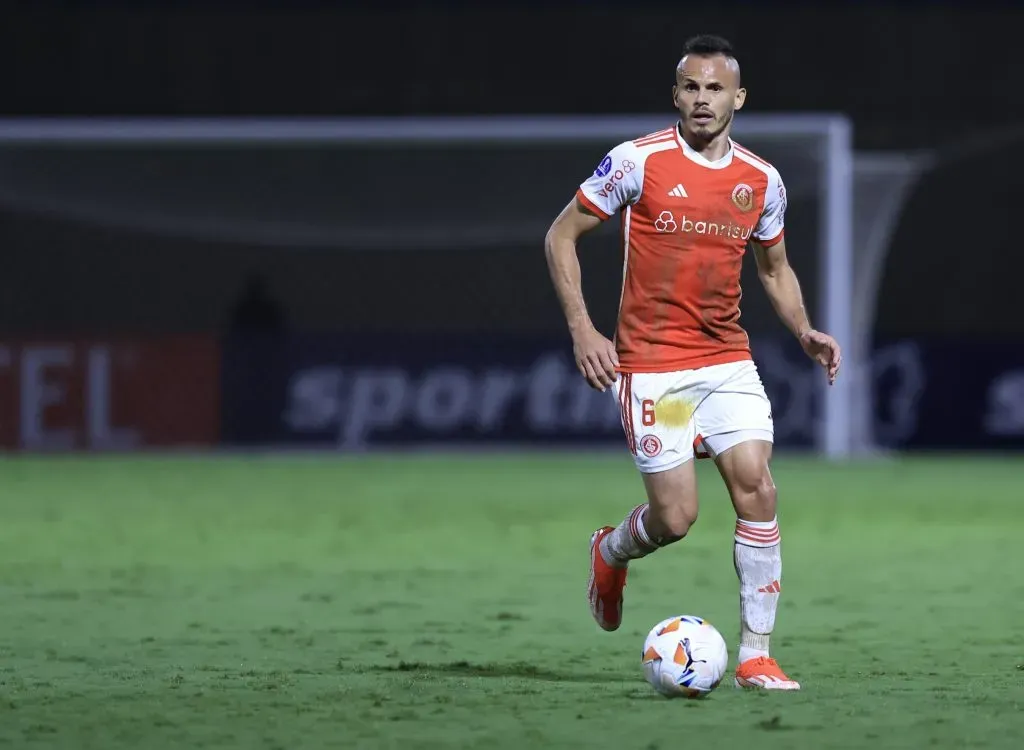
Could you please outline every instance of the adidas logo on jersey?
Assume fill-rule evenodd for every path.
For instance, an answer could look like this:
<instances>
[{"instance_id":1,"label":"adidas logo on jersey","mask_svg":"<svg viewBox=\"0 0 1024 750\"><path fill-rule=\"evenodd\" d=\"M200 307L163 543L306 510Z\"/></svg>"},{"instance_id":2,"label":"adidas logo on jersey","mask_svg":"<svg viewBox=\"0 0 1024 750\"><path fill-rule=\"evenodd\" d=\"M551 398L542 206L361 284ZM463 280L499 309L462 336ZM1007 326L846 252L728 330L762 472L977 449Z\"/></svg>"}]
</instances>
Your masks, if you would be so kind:
<instances>
[{"instance_id":1,"label":"adidas logo on jersey","mask_svg":"<svg viewBox=\"0 0 1024 750\"><path fill-rule=\"evenodd\" d=\"M688 197L688 195L684 188L682 184L678 184L668 192L668 195L673 197L684 198Z\"/></svg>"}]
</instances>

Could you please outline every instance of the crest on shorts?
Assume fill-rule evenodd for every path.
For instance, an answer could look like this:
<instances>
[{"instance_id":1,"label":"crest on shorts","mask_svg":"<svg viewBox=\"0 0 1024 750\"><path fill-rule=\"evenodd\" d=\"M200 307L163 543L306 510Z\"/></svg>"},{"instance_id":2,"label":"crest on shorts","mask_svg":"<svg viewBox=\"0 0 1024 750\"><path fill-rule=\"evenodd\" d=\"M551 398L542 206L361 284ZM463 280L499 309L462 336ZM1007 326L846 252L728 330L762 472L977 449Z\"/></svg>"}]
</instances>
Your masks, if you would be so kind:
<instances>
[{"instance_id":1,"label":"crest on shorts","mask_svg":"<svg viewBox=\"0 0 1024 750\"><path fill-rule=\"evenodd\" d=\"M645 455L650 458L653 458L660 454L662 447L660 439L654 435L649 434L642 437L639 442L640 448Z\"/></svg>"},{"instance_id":2,"label":"crest on shorts","mask_svg":"<svg viewBox=\"0 0 1024 750\"><path fill-rule=\"evenodd\" d=\"M732 192L731 198L734 204L743 212L749 212L754 206L754 191L750 186L744 183L740 183L735 186Z\"/></svg>"}]
</instances>

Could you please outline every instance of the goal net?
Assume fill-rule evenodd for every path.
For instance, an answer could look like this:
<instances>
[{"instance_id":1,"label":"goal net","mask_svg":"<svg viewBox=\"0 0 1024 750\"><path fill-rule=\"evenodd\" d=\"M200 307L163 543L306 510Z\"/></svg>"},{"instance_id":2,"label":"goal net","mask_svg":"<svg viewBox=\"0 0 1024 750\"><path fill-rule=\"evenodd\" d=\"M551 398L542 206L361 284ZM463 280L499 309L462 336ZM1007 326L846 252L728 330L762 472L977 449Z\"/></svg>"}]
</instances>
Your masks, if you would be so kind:
<instances>
[{"instance_id":1,"label":"goal net","mask_svg":"<svg viewBox=\"0 0 1024 750\"><path fill-rule=\"evenodd\" d=\"M424 333L481 330L513 334L564 335L540 250L552 219L612 145L672 125L672 114L604 117L503 117L274 120L13 121L0 125L0 200L20 213L90 227L115 239L91 244L92 293L107 300L107 313L74 311L73 295L7 280L2 290L9 298L46 307L49 326L95 314L95 325L109 325L119 310L131 310L136 323L203 327L218 321L225 290L235 290L244 271L258 266L280 283L300 321L359 331L406 329ZM780 442L813 449L833 458L851 455L857 441L854 415L868 396L857 385L870 322L854 328L854 165L849 121L838 115L743 115L736 120L734 138L778 167L788 190L787 244L814 322L844 343L844 374L831 389L788 338L757 282L752 258L745 264L743 317L772 400ZM609 222L581 244L585 294L599 327L611 333L622 276L616 221ZM80 267L81 244L75 234L46 228L36 250L18 261L24 277L48 277L54 264ZM132 270L152 269L153 253L161 254L163 299L181 289L193 299L172 322L165 309L130 296Z\"/></svg>"}]
</instances>

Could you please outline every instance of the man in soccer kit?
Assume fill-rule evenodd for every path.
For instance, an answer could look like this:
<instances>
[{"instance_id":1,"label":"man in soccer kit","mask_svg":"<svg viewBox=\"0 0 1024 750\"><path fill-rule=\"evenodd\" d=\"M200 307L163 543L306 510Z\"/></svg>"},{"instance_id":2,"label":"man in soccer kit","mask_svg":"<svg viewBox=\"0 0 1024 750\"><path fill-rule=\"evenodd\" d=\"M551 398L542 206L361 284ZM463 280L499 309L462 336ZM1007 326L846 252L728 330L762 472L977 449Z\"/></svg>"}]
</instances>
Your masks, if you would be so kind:
<instances>
[{"instance_id":1,"label":"man in soccer kit","mask_svg":"<svg viewBox=\"0 0 1024 750\"><path fill-rule=\"evenodd\" d=\"M741 265L748 243L754 250L759 277L776 311L810 357L824 367L830 384L835 380L842 357L836 340L812 328L805 311L798 281L787 260L784 233L786 194L780 173L770 164L730 138L731 122L745 99L738 63L728 42L717 36L691 38L677 67L673 98L680 119L673 127L618 144L605 156L553 223L544 243L549 269L572 336L577 367L590 384L617 397L627 446L644 481L647 501L633 508L619 525L599 528L592 536L588 594L592 616L603 630L615 631L622 622L623 595L629 563L685 537L698 514L695 458L713 458L730 494L737 516L734 538L734 560L740 587L740 646L735 681L741 687L795 690L800 684L786 675L768 651L781 589L781 544L776 512L776 490L769 468L774 433L771 409L739 319ZM579 237L619 213L623 256L623 278L614 343L595 329L584 302L576 247Z\"/></svg>"}]
</instances>

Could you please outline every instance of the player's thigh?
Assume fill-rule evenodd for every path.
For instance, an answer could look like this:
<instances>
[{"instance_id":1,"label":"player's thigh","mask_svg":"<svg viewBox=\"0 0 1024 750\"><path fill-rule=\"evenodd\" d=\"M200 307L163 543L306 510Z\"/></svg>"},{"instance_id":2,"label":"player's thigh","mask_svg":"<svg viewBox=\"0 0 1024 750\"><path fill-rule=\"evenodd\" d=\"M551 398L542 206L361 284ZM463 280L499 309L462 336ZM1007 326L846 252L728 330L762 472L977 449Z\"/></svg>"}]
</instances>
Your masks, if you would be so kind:
<instances>
[{"instance_id":1,"label":"player's thigh","mask_svg":"<svg viewBox=\"0 0 1024 750\"><path fill-rule=\"evenodd\" d=\"M696 474L694 460L690 459L667 470L641 473L649 507L665 528L669 536L682 536L696 520L699 506Z\"/></svg>"},{"instance_id":2,"label":"player's thigh","mask_svg":"<svg viewBox=\"0 0 1024 750\"><path fill-rule=\"evenodd\" d=\"M775 512L775 486L769 469L774 439L774 430L770 403L754 364L750 362L741 362L721 369L718 374L726 375L701 404L695 417L697 430L696 445L699 456L713 458L725 484L738 515L747 520L771 520Z\"/></svg>"},{"instance_id":3,"label":"player's thigh","mask_svg":"<svg viewBox=\"0 0 1024 750\"><path fill-rule=\"evenodd\" d=\"M708 394L700 403L694 415L696 446L701 453L713 458L746 441L755 440L771 445L774 441L774 427L772 415L772 408L755 365L751 360L706 369L704 376L708 383Z\"/></svg>"},{"instance_id":4,"label":"player's thigh","mask_svg":"<svg viewBox=\"0 0 1024 750\"><path fill-rule=\"evenodd\" d=\"M620 378L618 394L627 445L642 476L649 504L657 517L663 519L670 525L688 526L695 519L697 511L696 475L693 464L696 430L693 415L700 400L706 394L696 387L691 372L623 374Z\"/></svg>"}]
</instances>

